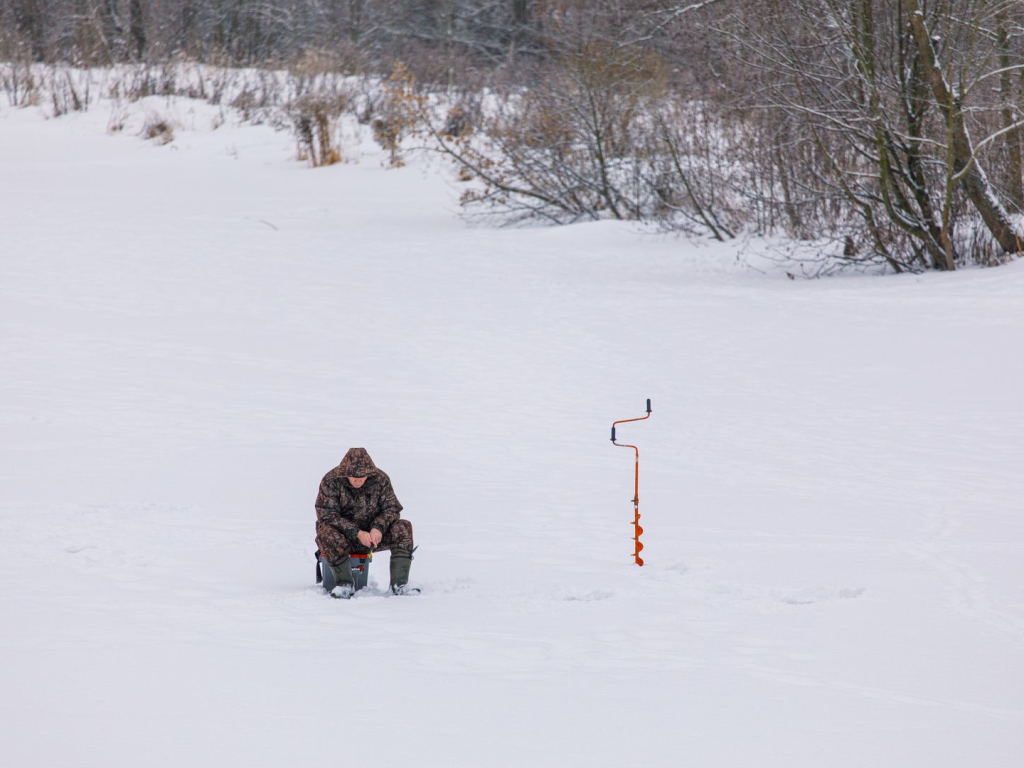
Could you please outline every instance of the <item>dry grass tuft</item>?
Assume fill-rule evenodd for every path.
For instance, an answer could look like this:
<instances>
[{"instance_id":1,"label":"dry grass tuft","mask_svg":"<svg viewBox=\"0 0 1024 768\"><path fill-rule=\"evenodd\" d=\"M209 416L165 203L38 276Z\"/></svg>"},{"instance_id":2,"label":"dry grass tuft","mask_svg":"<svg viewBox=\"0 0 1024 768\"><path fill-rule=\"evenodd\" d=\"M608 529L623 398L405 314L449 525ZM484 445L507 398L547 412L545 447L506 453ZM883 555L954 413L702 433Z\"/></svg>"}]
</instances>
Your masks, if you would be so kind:
<instances>
[{"instance_id":1,"label":"dry grass tuft","mask_svg":"<svg viewBox=\"0 0 1024 768\"><path fill-rule=\"evenodd\" d=\"M298 146L298 156L300 160L306 160L314 167L331 165L342 161L340 144L337 138L337 121L348 105L348 96L343 92L326 94L316 93L308 93L294 100L291 105L290 112L294 131Z\"/></svg>"},{"instance_id":2,"label":"dry grass tuft","mask_svg":"<svg viewBox=\"0 0 1024 768\"><path fill-rule=\"evenodd\" d=\"M167 118L154 114L152 114L147 117L142 130L142 137L147 140L152 140L159 145L163 146L168 144L174 140L174 131L173 126Z\"/></svg>"}]
</instances>

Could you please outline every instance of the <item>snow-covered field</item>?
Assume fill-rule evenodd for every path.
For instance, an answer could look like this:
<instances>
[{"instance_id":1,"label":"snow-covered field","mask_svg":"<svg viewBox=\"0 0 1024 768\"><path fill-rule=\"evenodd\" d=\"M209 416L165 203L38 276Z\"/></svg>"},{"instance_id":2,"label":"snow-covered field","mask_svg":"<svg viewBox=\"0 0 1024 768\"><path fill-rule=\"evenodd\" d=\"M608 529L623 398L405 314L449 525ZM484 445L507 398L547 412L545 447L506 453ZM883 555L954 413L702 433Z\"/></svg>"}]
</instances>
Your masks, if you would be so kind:
<instances>
[{"instance_id":1,"label":"snow-covered field","mask_svg":"<svg viewBox=\"0 0 1024 768\"><path fill-rule=\"evenodd\" d=\"M345 164L313 171L296 161L291 137L264 127L222 125L208 105L151 100L138 106L124 132L107 136L108 108L46 121L37 110L0 110L0 766L677 766L747 768L1016 768L1024 763L1024 264L945 275L788 280L780 270L743 268L730 250L646 235L611 222L556 229L471 228L457 217L455 189L422 160L395 172L348 126ZM421 597L386 598L387 556L373 562L375 588L348 602L328 599L313 585L313 504L319 480L351 446L364 446L391 476L421 545L412 572ZM651 420L618 430L640 446L645 568L631 564L632 454L608 443L610 422L642 415L646 397L654 402ZM176 140L162 148L137 136L147 109L177 120Z\"/></svg>"}]
</instances>

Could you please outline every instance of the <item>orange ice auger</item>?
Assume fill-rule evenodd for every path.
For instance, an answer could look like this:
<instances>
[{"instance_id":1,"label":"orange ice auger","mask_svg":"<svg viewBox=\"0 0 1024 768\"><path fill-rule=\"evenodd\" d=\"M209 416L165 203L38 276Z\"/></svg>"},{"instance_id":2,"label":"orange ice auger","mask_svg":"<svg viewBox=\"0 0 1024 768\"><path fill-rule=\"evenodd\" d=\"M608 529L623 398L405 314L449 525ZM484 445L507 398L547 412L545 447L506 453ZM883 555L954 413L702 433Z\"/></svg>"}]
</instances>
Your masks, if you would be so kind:
<instances>
[{"instance_id":1,"label":"orange ice auger","mask_svg":"<svg viewBox=\"0 0 1024 768\"><path fill-rule=\"evenodd\" d=\"M643 566L644 562L640 555L643 545L639 540L643 530L639 523L640 518L638 492L639 456L638 447L631 445L620 444L616 442L616 425L648 419L652 413L651 400L647 398L647 414L643 417L614 421L611 430L611 441L618 447L632 448L635 452L635 478L633 502L634 506L634 539L635 545L634 558L637 566Z\"/></svg>"}]
</instances>

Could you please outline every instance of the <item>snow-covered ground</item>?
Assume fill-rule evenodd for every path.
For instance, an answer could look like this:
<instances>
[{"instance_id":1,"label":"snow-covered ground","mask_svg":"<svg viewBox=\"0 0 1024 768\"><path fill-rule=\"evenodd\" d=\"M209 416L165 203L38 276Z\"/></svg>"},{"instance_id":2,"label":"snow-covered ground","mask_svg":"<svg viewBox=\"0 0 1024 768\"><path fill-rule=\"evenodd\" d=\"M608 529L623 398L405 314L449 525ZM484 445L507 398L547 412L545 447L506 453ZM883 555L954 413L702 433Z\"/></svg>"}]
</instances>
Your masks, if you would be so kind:
<instances>
[{"instance_id":1,"label":"snow-covered ground","mask_svg":"<svg viewBox=\"0 0 1024 768\"><path fill-rule=\"evenodd\" d=\"M471 228L457 217L455 189L422 160L389 172L370 143L346 128L346 164L312 171L295 160L291 137L264 127L225 125L208 105L150 100L136 106L123 133L108 136L109 108L45 121L37 110L0 110L0 766L675 766L757 768L1015 768L1024 762L1024 354L1024 264L945 275L788 280L780 271L743 268L729 250L646 235L611 222L556 229ZM387 556L373 562L373 589L348 602L328 599L313 585L313 504L319 480L351 446L364 446L391 476L421 545L412 572L421 597L386 598ZM619 428L620 438L639 444L646 567L631 564L632 454L608 443L611 421L642 415L646 397L654 402L651 420ZM137 136L147 109L177 120L176 140L160 147Z\"/></svg>"}]
</instances>

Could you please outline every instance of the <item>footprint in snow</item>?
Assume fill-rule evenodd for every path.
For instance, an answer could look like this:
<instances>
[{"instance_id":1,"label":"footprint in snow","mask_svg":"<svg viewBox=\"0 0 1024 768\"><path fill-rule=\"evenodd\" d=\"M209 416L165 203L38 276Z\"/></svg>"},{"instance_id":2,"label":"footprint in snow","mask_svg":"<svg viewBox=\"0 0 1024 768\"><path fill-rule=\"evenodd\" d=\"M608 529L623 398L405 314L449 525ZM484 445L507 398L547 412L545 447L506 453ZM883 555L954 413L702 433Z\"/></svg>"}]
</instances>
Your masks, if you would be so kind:
<instances>
[{"instance_id":1,"label":"footprint in snow","mask_svg":"<svg viewBox=\"0 0 1024 768\"><path fill-rule=\"evenodd\" d=\"M773 591L772 596L777 601L792 605L810 605L827 601L853 599L858 598L865 592L865 588L842 588L840 589L813 589L793 591Z\"/></svg>"},{"instance_id":2,"label":"footprint in snow","mask_svg":"<svg viewBox=\"0 0 1024 768\"><path fill-rule=\"evenodd\" d=\"M609 599L614 596L613 592L601 590L593 590L591 591L567 592L558 596L559 600L574 602L584 602L601 601Z\"/></svg>"},{"instance_id":3,"label":"footprint in snow","mask_svg":"<svg viewBox=\"0 0 1024 768\"><path fill-rule=\"evenodd\" d=\"M77 554L84 551L98 549L98 546L94 545L82 545L80 546L70 545L65 547L65 551L71 554Z\"/></svg>"}]
</instances>

